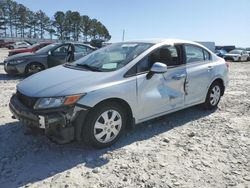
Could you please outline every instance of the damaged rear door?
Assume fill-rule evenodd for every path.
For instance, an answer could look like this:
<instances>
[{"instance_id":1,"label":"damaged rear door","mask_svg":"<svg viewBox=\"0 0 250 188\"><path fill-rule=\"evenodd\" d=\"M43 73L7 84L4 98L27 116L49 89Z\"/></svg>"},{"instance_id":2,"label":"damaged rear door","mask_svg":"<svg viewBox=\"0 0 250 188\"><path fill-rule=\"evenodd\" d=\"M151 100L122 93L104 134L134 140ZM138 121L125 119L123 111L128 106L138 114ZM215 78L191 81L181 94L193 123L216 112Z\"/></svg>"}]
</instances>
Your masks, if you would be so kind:
<instances>
[{"instance_id":1,"label":"damaged rear door","mask_svg":"<svg viewBox=\"0 0 250 188\"><path fill-rule=\"evenodd\" d=\"M184 103L185 93L184 88L187 74L186 73L186 69L183 63L182 48L181 46L166 46L158 49L138 63L138 68L139 76L137 73L137 94L138 98L139 118L140 120L147 119L150 117L159 115L168 111L183 107ZM168 68L167 72L153 75L152 78L148 79L146 77L147 74L140 74L140 72L147 70L146 66L149 66L149 70L154 62L159 62L167 64Z\"/></svg>"}]
</instances>

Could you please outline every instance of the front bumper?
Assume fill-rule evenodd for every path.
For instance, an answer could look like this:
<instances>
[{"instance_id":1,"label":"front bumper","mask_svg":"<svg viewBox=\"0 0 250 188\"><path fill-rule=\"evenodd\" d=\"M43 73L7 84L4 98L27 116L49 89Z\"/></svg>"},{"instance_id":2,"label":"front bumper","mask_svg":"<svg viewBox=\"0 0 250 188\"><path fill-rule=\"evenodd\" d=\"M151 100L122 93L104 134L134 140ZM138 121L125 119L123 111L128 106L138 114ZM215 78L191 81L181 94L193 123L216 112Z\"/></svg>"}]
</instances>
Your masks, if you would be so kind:
<instances>
[{"instance_id":1,"label":"front bumper","mask_svg":"<svg viewBox=\"0 0 250 188\"><path fill-rule=\"evenodd\" d=\"M23 63L19 64L14 64L16 65L9 64L9 63L4 61L4 69L6 73L13 75L23 75L25 73L25 69L26 65L22 64Z\"/></svg>"},{"instance_id":2,"label":"front bumper","mask_svg":"<svg viewBox=\"0 0 250 188\"><path fill-rule=\"evenodd\" d=\"M10 100L9 107L15 119L17 119L24 124L30 127L40 128L45 130L45 134L58 143L67 143L71 141L76 138L79 140L81 139L81 130L82 122L78 122L79 120L79 116L83 117L89 111L85 109L75 106L64 108L57 109L41 110L33 110L25 106L19 99L16 95L13 95Z\"/></svg>"}]
</instances>

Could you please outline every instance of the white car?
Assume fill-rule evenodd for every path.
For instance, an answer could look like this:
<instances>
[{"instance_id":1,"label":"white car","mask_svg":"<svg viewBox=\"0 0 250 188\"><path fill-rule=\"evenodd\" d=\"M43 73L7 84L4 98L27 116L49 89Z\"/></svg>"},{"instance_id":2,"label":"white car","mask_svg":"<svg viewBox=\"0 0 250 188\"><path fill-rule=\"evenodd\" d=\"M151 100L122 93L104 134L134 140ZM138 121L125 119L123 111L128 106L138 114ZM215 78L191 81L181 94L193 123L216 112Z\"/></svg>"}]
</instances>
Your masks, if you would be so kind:
<instances>
[{"instance_id":1,"label":"white car","mask_svg":"<svg viewBox=\"0 0 250 188\"><path fill-rule=\"evenodd\" d=\"M248 55L247 51L243 50L239 50L235 49L237 50L233 50L228 53L224 55L224 59L227 61L235 62L246 61L248 60L249 54Z\"/></svg>"},{"instance_id":2,"label":"white car","mask_svg":"<svg viewBox=\"0 0 250 188\"><path fill-rule=\"evenodd\" d=\"M246 50L248 54L248 61L250 61L250 48L246 48Z\"/></svg>"},{"instance_id":3,"label":"white car","mask_svg":"<svg viewBox=\"0 0 250 188\"><path fill-rule=\"evenodd\" d=\"M15 42L15 43L8 46L9 49L14 49L23 48L27 48L32 45L28 44L30 43L24 42Z\"/></svg>"}]
</instances>

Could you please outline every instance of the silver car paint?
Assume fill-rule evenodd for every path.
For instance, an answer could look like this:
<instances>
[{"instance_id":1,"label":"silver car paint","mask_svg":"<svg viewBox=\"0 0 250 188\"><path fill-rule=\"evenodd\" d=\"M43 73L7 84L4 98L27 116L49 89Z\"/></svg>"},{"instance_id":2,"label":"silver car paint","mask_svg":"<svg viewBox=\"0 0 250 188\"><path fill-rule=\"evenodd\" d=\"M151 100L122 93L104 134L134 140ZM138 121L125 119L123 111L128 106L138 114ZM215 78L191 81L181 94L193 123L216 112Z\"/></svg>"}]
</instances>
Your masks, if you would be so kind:
<instances>
[{"instance_id":1,"label":"silver car paint","mask_svg":"<svg viewBox=\"0 0 250 188\"><path fill-rule=\"evenodd\" d=\"M117 98L127 102L131 109L136 123L142 122L149 119L188 107L205 101L206 94L210 85L215 79L220 78L223 80L224 86L227 86L228 80L228 71L224 60L218 57L205 47L196 43L182 40L158 40L152 41L154 45L137 57L124 67L114 72L94 72L70 69L60 66L36 74L20 83L16 88L26 95L36 97L48 97L70 95L82 93L87 93L77 103L87 106L92 107L106 99ZM211 61L181 66L177 68L169 69L165 74L156 74L149 80L146 79L146 73L139 75L126 78L124 76L127 71L145 56L157 48L166 45L173 45L176 44L193 44L202 47L211 53Z\"/></svg>"}]
</instances>

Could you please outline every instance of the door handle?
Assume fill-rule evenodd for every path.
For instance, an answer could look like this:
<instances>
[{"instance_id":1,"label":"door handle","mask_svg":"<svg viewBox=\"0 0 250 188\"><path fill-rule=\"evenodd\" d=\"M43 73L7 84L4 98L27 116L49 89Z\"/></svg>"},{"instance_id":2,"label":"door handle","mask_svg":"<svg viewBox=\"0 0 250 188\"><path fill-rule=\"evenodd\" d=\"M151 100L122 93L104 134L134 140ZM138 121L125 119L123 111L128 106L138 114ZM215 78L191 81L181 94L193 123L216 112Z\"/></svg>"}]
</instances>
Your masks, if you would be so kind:
<instances>
[{"instance_id":1,"label":"door handle","mask_svg":"<svg viewBox=\"0 0 250 188\"><path fill-rule=\"evenodd\" d=\"M208 70L212 70L214 67L215 66L208 66Z\"/></svg>"},{"instance_id":2,"label":"door handle","mask_svg":"<svg viewBox=\"0 0 250 188\"><path fill-rule=\"evenodd\" d=\"M177 80L179 80L186 77L186 74L182 74L178 75L174 75L172 78L172 79Z\"/></svg>"}]
</instances>

